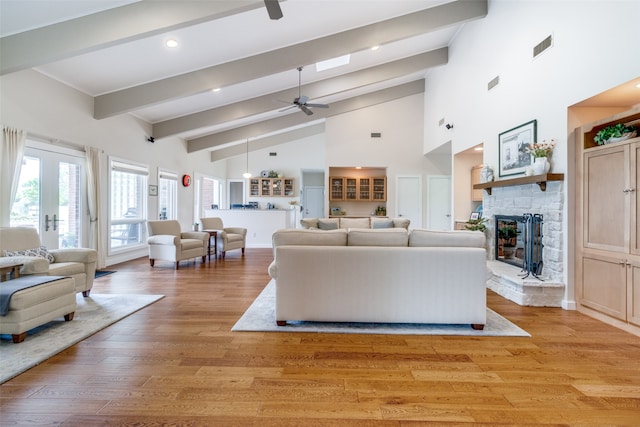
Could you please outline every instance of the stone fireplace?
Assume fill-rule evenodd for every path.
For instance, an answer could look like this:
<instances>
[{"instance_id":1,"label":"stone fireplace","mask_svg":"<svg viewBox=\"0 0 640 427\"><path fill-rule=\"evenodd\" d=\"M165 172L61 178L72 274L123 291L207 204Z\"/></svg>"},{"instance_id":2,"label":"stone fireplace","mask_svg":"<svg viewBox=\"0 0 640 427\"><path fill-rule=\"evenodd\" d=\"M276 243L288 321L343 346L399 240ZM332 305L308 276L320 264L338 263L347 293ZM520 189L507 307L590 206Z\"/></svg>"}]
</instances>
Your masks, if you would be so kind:
<instances>
[{"instance_id":1,"label":"stone fireplace","mask_svg":"<svg viewBox=\"0 0 640 427\"><path fill-rule=\"evenodd\" d=\"M483 217L488 218L486 235L489 260L490 276L486 285L497 293L521 305L561 307L565 286L563 282L564 271L563 254L562 212L564 203L563 182L547 182L545 192L537 184L527 184L492 188L491 195L484 193L483 198ZM537 240L540 245L539 252L541 266L535 265L527 266L523 264L525 259L525 223L518 221L524 218L524 214L533 212L543 218L543 231ZM515 239L515 254L507 259L504 250L500 250L499 234L497 230L507 222L496 220L496 216L503 219L514 220L515 224L520 226ZM529 274L532 267L538 274Z\"/></svg>"}]
</instances>

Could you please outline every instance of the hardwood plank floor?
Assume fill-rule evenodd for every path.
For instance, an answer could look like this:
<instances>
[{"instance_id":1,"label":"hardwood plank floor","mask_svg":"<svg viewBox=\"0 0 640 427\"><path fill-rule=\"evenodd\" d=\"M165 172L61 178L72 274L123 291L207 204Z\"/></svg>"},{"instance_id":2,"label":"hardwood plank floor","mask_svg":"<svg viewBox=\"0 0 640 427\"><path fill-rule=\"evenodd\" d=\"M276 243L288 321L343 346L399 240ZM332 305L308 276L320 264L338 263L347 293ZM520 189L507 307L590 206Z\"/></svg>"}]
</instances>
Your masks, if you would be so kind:
<instances>
[{"instance_id":1,"label":"hardwood plank floor","mask_svg":"<svg viewBox=\"0 0 640 427\"><path fill-rule=\"evenodd\" d=\"M92 293L138 293L165 294L165 298L107 328L0 386L0 425L124 426L129 425L225 426L380 426L399 427L427 425L463 426L467 425L564 426L640 425L640 338L576 312L552 308L521 307L489 291L488 306L531 333L532 337L487 337L407 336L229 332L234 324L270 279L266 271L273 255L270 249L247 249L244 259L237 250L228 253L225 261L183 263L177 272L170 263L157 262L153 269L145 258L110 267L117 273L96 279Z\"/></svg>"}]
</instances>

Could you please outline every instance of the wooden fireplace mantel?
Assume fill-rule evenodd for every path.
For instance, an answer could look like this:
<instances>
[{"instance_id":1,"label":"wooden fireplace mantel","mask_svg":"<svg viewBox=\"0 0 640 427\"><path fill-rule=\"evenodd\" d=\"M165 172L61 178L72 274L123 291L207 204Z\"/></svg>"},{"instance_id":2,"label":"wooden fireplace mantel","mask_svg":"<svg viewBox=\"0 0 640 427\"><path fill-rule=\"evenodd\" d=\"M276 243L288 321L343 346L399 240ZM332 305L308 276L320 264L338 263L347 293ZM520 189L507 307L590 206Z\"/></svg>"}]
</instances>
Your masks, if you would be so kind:
<instances>
[{"instance_id":1,"label":"wooden fireplace mantel","mask_svg":"<svg viewBox=\"0 0 640 427\"><path fill-rule=\"evenodd\" d=\"M473 189L484 189L490 196L492 192L492 188L522 185L533 184L538 184L541 190L542 191L546 191L546 185L547 181L564 181L564 174L560 173L548 173L546 174L528 176L524 176L516 178L498 180L484 183L474 184Z\"/></svg>"}]
</instances>

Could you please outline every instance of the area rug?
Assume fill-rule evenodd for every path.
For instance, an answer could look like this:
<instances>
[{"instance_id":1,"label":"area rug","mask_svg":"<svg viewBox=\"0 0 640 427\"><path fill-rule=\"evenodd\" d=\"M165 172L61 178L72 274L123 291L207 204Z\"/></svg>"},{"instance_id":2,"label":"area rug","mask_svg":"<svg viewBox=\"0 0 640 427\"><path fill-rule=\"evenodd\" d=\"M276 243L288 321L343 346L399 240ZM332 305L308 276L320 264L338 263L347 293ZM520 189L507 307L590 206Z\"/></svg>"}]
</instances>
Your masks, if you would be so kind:
<instances>
[{"instance_id":1,"label":"area rug","mask_svg":"<svg viewBox=\"0 0 640 427\"><path fill-rule=\"evenodd\" d=\"M378 334L433 335L493 336L518 336L527 337L531 335L500 315L487 308L487 322L483 330L473 330L470 325L438 324L417 324L330 322L291 322L284 326L277 326L275 322L275 282L272 280L233 327L231 331L295 332Z\"/></svg>"},{"instance_id":2,"label":"area rug","mask_svg":"<svg viewBox=\"0 0 640 427\"><path fill-rule=\"evenodd\" d=\"M115 271L103 270L96 270L95 272L95 276L93 277L97 278L101 277L115 273Z\"/></svg>"},{"instance_id":3,"label":"area rug","mask_svg":"<svg viewBox=\"0 0 640 427\"><path fill-rule=\"evenodd\" d=\"M89 297L85 298L79 292L76 297L77 305L73 321L67 322L61 317L28 332L26 339L22 343L14 344L11 340L11 335L0 335L0 384L8 380L112 324L161 299L164 295L112 294L97 294L91 293Z\"/></svg>"}]
</instances>

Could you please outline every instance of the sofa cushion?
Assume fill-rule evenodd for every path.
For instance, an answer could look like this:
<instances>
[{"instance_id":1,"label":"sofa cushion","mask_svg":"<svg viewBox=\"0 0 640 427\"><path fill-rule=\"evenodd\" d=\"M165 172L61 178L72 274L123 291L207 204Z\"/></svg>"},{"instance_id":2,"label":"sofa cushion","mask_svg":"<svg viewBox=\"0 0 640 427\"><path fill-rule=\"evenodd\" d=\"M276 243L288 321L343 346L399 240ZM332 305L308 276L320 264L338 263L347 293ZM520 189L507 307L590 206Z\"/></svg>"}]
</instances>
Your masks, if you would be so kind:
<instances>
[{"instance_id":1,"label":"sofa cushion","mask_svg":"<svg viewBox=\"0 0 640 427\"><path fill-rule=\"evenodd\" d=\"M390 228L386 229L349 229L348 238L347 242L349 246L397 246L404 247L408 246L408 238L409 238L407 230L400 228Z\"/></svg>"},{"instance_id":2,"label":"sofa cushion","mask_svg":"<svg viewBox=\"0 0 640 427\"><path fill-rule=\"evenodd\" d=\"M459 230L451 231L438 231L422 229L413 229L410 234L409 241L409 246L416 247L472 247L485 248L485 237L484 233L476 231Z\"/></svg>"},{"instance_id":3,"label":"sofa cushion","mask_svg":"<svg viewBox=\"0 0 640 427\"><path fill-rule=\"evenodd\" d=\"M393 218L394 227L397 228L403 228L407 230L408 230L410 223L410 219L406 218Z\"/></svg>"},{"instance_id":4,"label":"sofa cushion","mask_svg":"<svg viewBox=\"0 0 640 427\"><path fill-rule=\"evenodd\" d=\"M394 222L392 219L384 218L371 218L371 228L374 229L394 228Z\"/></svg>"},{"instance_id":5,"label":"sofa cushion","mask_svg":"<svg viewBox=\"0 0 640 427\"><path fill-rule=\"evenodd\" d=\"M279 246L290 245L303 245L326 246L347 246L347 231L341 229L324 231L318 230L296 229L282 229L274 232L272 236L272 244L274 249Z\"/></svg>"},{"instance_id":6,"label":"sofa cushion","mask_svg":"<svg viewBox=\"0 0 640 427\"><path fill-rule=\"evenodd\" d=\"M45 259L50 263L55 261L54 256L47 250L46 246L39 246L39 247L21 250L5 250L3 255L9 257L22 256L26 256L41 257Z\"/></svg>"},{"instance_id":7,"label":"sofa cushion","mask_svg":"<svg viewBox=\"0 0 640 427\"><path fill-rule=\"evenodd\" d=\"M370 228L370 221L368 217L363 218L340 218L339 224L339 228L347 229L352 228Z\"/></svg>"},{"instance_id":8,"label":"sofa cushion","mask_svg":"<svg viewBox=\"0 0 640 427\"><path fill-rule=\"evenodd\" d=\"M318 227L318 218L301 218L300 223L304 229L317 229Z\"/></svg>"},{"instance_id":9,"label":"sofa cushion","mask_svg":"<svg viewBox=\"0 0 640 427\"><path fill-rule=\"evenodd\" d=\"M321 230L334 230L339 228L339 219L337 218L332 218L324 219L324 218L318 220L318 228Z\"/></svg>"}]
</instances>

